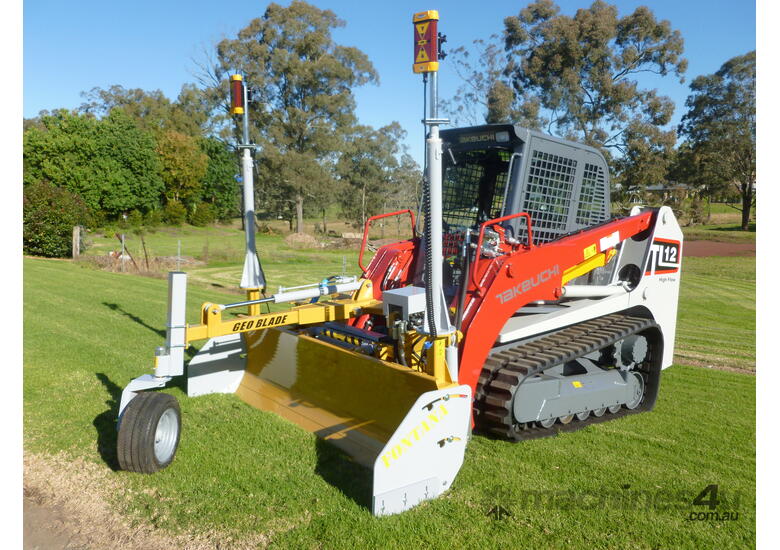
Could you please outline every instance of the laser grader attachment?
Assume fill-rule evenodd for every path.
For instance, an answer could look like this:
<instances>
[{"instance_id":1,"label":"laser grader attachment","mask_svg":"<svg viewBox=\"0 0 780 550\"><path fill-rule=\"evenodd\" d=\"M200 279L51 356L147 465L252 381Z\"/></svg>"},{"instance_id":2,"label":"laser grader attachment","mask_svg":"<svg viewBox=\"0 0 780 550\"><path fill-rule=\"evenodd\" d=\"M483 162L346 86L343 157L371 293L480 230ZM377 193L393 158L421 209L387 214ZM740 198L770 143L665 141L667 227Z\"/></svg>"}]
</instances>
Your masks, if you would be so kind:
<instances>
[{"instance_id":1,"label":"laser grader attachment","mask_svg":"<svg viewBox=\"0 0 780 550\"><path fill-rule=\"evenodd\" d=\"M128 430L148 429L157 417L135 422L136 393L166 384L172 376L185 374L180 351L196 339L227 332L209 339L186 367L188 397L214 393L234 393L255 408L274 412L342 449L358 463L373 470L372 510L377 516L401 512L448 489L461 466L470 431L472 388L453 382L442 367L428 372L401 366L390 360L393 351L382 334L325 320L342 316L354 320L367 311L378 311L370 280L342 283L272 297L266 300L282 302L292 297L317 296L321 299L286 311L222 320L223 312L246 303L220 305L208 303L202 306L202 324L183 326L186 287L186 273L170 273L168 345L158 350L156 376L141 376L124 389L120 411L120 440L127 449L119 457L123 469L151 472L166 466L174 454L180 421L158 424L156 435L151 440L140 439ZM426 351L411 346L410 353L423 353L432 364L443 362L439 347L432 346ZM322 297L329 294L337 294L331 301ZM165 413L177 417L179 410ZM365 353L374 343L373 354Z\"/></svg>"}]
</instances>

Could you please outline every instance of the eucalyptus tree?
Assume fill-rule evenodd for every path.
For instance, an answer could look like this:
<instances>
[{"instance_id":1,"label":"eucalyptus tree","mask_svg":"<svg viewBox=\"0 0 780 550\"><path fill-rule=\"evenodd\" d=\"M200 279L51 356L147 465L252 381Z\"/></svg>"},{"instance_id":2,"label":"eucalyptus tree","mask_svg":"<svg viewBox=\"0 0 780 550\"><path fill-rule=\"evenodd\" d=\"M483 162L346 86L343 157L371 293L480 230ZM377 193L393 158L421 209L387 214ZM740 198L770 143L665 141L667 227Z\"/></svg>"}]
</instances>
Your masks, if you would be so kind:
<instances>
[{"instance_id":1,"label":"eucalyptus tree","mask_svg":"<svg viewBox=\"0 0 780 550\"><path fill-rule=\"evenodd\" d=\"M305 202L323 202L334 195L329 191L335 184L335 167L349 130L356 122L353 88L378 81L378 76L367 56L357 48L336 44L332 31L346 24L331 11L322 9L301 1L294 1L287 7L271 3L260 18L254 19L233 38L218 42L214 63L208 68L212 99L226 107L228 74L241 72L252 89L250 104L251 121L250 138L261 146L258 162L258 191L260 202L289 214L294 211L298 231L302 233Z\"/></svg>"},{"instance_id":2,"label":"eucalyptus tree","mask_svg":"<svg viewBox=\"0 0 780 550\"><path fill-rule=\"evenodd\" d=\"M749 230L750 215L755 199L756 171L756 59L755 50L746 54L735 57L724 63L715 74L698 76L691 83L691 95L686 99L687 112L682 119L679 130L686 140L685 144L691 153L688 158L696 161L701 180L707 179L705 183L719 187L730 187L739 193L742 230Z\"/></svg>"},{"instance_id":3,"label":"eucalyptus tree","mask_svg":"<svg viewBox=\"0 0 780 550\"><path fill-rule=\"evenodd\" d=\"M496 40L476 43L477 61L470 60L464 48L457 53L455 64L465 79L454 104L462 103L469 91L482 105L482 112L487 122L516 122L601 148L613 162L623 182L629 185L642 185L663 180L676 139L675 128L664 128L670 123L674 107L672 100L653 89L644 89L637 80L641 74L672 75L682 80L688 64L683 57L683 37L667 20L658 20L649 8L641 6L621 18L616 6L597 0L590 7L578 9L573 16L566 15L550 0L538 0L503 21L503 58Z\"/></svg>"}]
</instances>

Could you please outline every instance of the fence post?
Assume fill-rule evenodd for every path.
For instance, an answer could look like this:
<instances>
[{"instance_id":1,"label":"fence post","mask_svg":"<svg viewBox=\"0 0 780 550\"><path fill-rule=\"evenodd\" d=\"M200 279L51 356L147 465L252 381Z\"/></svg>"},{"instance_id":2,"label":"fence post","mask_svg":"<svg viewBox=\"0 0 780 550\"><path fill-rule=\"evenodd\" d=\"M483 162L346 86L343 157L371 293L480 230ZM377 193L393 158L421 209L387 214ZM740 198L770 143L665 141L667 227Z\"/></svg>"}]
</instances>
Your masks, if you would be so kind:
<instances>
[{"instance_id":1,"label":"fence post","mask_svg":"<svg viewBox=\"0 0 780 550\"><path fill-rule=\"evenodd\" d=\"M80 252L80 227L74 225L72 235L72 259L78 259Z\"/></svg>"}]
</instances>

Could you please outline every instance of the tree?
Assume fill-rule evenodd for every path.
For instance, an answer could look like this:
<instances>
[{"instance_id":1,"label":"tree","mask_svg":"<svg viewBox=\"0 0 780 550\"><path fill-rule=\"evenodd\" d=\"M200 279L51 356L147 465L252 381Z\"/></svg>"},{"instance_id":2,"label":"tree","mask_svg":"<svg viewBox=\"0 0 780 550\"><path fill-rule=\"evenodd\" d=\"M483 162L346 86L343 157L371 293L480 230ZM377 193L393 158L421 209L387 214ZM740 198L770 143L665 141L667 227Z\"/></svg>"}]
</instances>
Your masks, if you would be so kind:
<instances>
[{"instance_id":1,"label":"tree","mask_svg":"<svg viewBox=\"0 0 780 550\"><path fill-rule=\"evenodd\" d=\"M232 40L222 40L217 47L217 64L211 69L216 82L211 94L227 98L227 70L242 72L254 90L250 106L252 121L251 138L261 145L258 191L261 203L274 204L278 208L283 203L294 206L298 233L303 231L304 202L334 185L333 168L338 153L343 147L345 130L353 126L355 102L351 88L378 80L376 72L365 54L356 48L337 45L332 37L331 30L345 25L332 11L319 9L304 2L295 0L287 8L274 3L270 4L261 18L254 19Z\"/></svg>"},{"instance_id":2,"label":"tree","mask_svg":"<svg viewBox=\"0 0 780 550\"><path fill-rule=\"evenodd\" d=\"M539 108L538 98L529 97L527 93L519 94L511 88L511 80L506 75L507 60L496 35L492 35L488 41L481 39L474 40L472 48L476 55L462 46L452 51L449 58L454 71L463 82L451 100L441 100L442 109L448 113L456 124L478 125L485 123L517 123L530 129L540 129Z\"/></svg>"},{"instance_id":3,"label":"tree","mask_svg":"<svg viewBox=\"0 0 780 550\"><path fill-rule=\"evenodd\" d=\"M688 62L682 58L683 40L679 31L672 31L669 21L657 21L648 7L639 7L631 14L619 19L616 7L597 0L588 9L579 9L573 17L558 14L559 8L549 0L539 0L520 11L519 15L505 18L505 46L509 56L507 70L515 90L533 93L548 114L548 128L554 127L560 135L575 135L587 144L616 149L624 154L636 139L653 139L647 129L668 124L673 110L673 103L669 98L657 95L656 90L641 90L633 77L643 71L664 76L672 72L682 77Z\"/></svg>"},{"instance_id":4,"label":"tree","mask_svg":"<svg viewBox=\"0 0 780 550\"><path fill-rule=\"evenodd\" d=\"M211 203L215 207L217 219L224 220L239 214L239 187L235 178L238 170L236 154L229 146L222 141L214 137L200 139L200 148L208 157L208 167L202 181L201 197L203 201Z\"/></svg>"},{"instance_id":5,"label":"tree","mask_svg":"<svg viewBox=\"0 0 780 550\"><path fill-rule=\"evenodd\" d=\"M200 199L203 179L207 172L208 160L207 154L202 151L197 140L184 134L172 130L162 131L157 140L156 150L160 159L160 174L165 186L165 196L168 201L176 200L191 209Z\"/></svg>"},{"instance_id":6,"label":"tree","mask_svg":"<svg viewBox=\"0 0 780 550\"><path fill-rule=\"evenodd\" d=\"M397 157L402 151L401 145L406 133L397 122L393 123L376 130L368 126L356 126L351 133L348 147L338 161L336 169L343 187L341 205L346 216L363 226L368 217L385 211L388 203L398 201L398 195L403 196L404 187L409 185L409 179L405 177L409 169L408 158L405 165L401 164Z\"/></svg>"},{"instance_id":7,"label":"tree","mask_svg":"<svg viewBox=\"0 0 780 550\"><path fill-rule=\"evenodd\" d=\"M79 108L79 112L93 115L100 118L107 116L113 109L120 109L138 124L141 129L156 133L167 130L172 130L191 136L200 136L208 121L208 106L203 93L192 84L185 84L175 102L171 102L160 90L146 91L139 89L126 89L120 85L112 85L107 90L96 87L88 92L82 92L81 96L86 100Z\"/></svg>"},{"instance_id":8,"label":"tree","mask_svg":"<svg viewBox=\"0 0 780 550\"><path fill-rule=\"evenodd\" d=\"M682 119L679 130L709 180L715 184L731 186L738 192L741 202L741 228L749 231L750 214L755 201L756 165L756 120L755 109L756 87L756 61L755 50L744 55L729 59L715 74L699 76L690 85L692 93L686 100L687 112Z\"/></svg>"},{"instance_id":9,"label":"tree","mask_svg":"<svg viewBox=\"0 0 780 550\"><path fill-rule=\"evenodd\" d=\"M674 131L662 128L671 121L673 102L655 91L640 88L635 76L641 73L674 74L682 78L688 62L682 58L683 38L667 21L658 21L647 7L639 7L631 14L619 18L616 6L597 0L588 8L579 9L573 17L561 14L559 8L550 0L538 0L504 21L504 58L499 57L497 44L480 44L478 62L470 65L464 51L457 55L455 65L460 66L474 99L482 103L486 122L518 122L523 125L600 148L610 160L620 158L616 166L624 183L642 185L663 176L676 138ZM460 94L459 103L470 97Z\"/></svg>"},{"instance_id":10,"label":"tree","mask_svg":"<svg viewBox=\"0 0 780 550\"><path fill-rule=\"evenodd\" d=\"M41 116L40 126L32 126L24 134L24 183L29 184L42 181L48 181L79 196L93 213L103 213L112 216L135 209L145 212L159 205L163 184L159 173L160 167L152 136L140 130L126 114L120 111L112 112L100 121L89 115L82 115L62 110L50 115Z\"/></svg>"}]
</instances>

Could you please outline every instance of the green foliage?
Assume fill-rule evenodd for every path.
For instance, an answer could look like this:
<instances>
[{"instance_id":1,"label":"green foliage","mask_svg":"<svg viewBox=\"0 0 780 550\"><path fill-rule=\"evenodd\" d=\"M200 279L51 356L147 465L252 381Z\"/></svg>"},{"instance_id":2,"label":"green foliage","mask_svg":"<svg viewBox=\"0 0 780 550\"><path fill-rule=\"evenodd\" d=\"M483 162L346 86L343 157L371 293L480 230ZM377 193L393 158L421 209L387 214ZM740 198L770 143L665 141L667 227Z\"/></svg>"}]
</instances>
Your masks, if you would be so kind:
<instances>
[{"instance_id":1,"label":"green foliage","mask_svg":"<svg viewBox=\"0 0 780 550\"><path fill-rule=\"evenodd\" d=\"M213 137L209 137L199 140L200 149L208 156L208 166L202 181L201 196L202 200L211 203L216 211L217 219L227 219L241 214L239 201L240 187L237 183L235 177L238 171L235 153L222 141Z\"/></svg>"},{"instance_id":2,"label":"green foliage","mask_svg":"<svg viewBox=\"0 0 780 550\"><path fill-rule=\"evenodd\" d=\"M191 136L199 136L202 132L202 128L207 122L208 112L203 106L202 92L192 85L185 84L176 102L171 102L160 90L146 91L139 89L126 89L120 85L112 85L106 90L96 87L80 95L86 100L79 108L79 112L105 118L113 110L120 110L134 121L141 129L155 133L164 130L174 131Z\"/></svg>"},{"instance_id":3,"label":"green foliage","mask_svg":"<svg viewBox=\"0 0 780 550\"><path fill-rule=\"evenodd\" d=\"M217 219L216 208L210 203L205 202L194 205L188 216L188 220L191 225L202 227L211 224Z\"/></svg>"},{"instance_id":4,"label":"green foliage","mask_svg":"<svg viewBox=\"0 0 780 550\"><path fill-rule=\"evenodd\" d=\"M573 17L560 14L559 9L551 0L540 0L520 10L519 15L505 18L505 44L509 59L507 69L515 89L533 93L549 113L549 122L562 135L576 135L587 144L627 151L637 139L647 139L654 142L659 138L650 130L669 123L674 105L668 97L660 96L653 90L640 90L634 77L641 72L653 72L663 76L671 72L681 76L687 67L687 61L682 58L683 40L679 31L672 31L669 21L657 21L649 8L639 7L630 15L618 18L617 7L598 0L588 8L579 9Z\"/></svg>"},{"instance_id":5,"label":"green foliage","mask_svg":"<svg viewBox=\"0 0 780 550\"><path fill-rule=\"evenodd\" d=\"M538 99L530 94L513 89L511 81L506 75L507 61L497 35L492 35L488 40L480 39L474 40L470 49L461 46L452 51L447 61L462 82L452 99L440 101L442 109L448 113L457 125L480 125L484 123L515 123L531 129L541 129L540 104Z\"/></svg>"},{"instance_id":6,"label":"green foliage","mask_svg":"<svg viewBox=\"0 0 780 550\"><path fill-rule=\"evenodd\" d=\"M686 101L688 111L684 116L679 128L680 134L686 138L685 153L680 159L682 166L677 169L686 172L716 192L730 188L738 193L742 203L742 230L748 230L753 203L756 177L756 54L752 52L730 59L715 74L696 77L691 85L691 94Z\"/></svg>"},{"instance_id":7,"label":"green foliage","mask_svg":"<svg viewBox=\"0 0 780 550\"><path fill-rule=\"evenodd\" d=\"M129 213L126 221L129 226L135 228L140 227L144 221L144 217L142 213L135 209Z\"/></svg>"},{"instance_id":8,"label":"green foliage","mask_svg":"<svg viewBox=\"0 0 780 550\"><path fill-rule=\"evenodd\" d=\"M182 203L176 200L169 200L165 207L163 216L166 223L177 226L183 225L187 218L187 209Z\"/></svg>"},{"instance_id":9,"label":"green foliage","mask_svg":"<svg viewBox=\"0 0 780 550\"><path fill-rule=\"evenodd\" d=\"M113 112L99 121L88 115L79 115L62 110L40 118L43 129L33 125L24 135L24 182L29 183L41 180L46 180L79 196L92 211L112 216L134 209L145 211L158 205L163 186L159 173L159 164L152 136L138 129L129 117L120 111Z\"/></svg>"},{"instance_id":10,"label":"green foliage","mask_svg":"<svg viewBox=\"0 0 780 550\"><path fill-rule=\"evenodd\" d=\"M144 225L148 227L156 227L160 226L163 222L163 212L159 209L155 209L149 211L146 215L144 221Z\"/></svg>"},{"instance_id":11,"label":"green foliage","mask_svg":"<svg viewBox=\"0 0 780 550\"><path fill-rule=\"evenodd\" d=\"M314 200L323 208L333 195L329 191L333 184L332 158L343 149L344 134L355 122L355 101L351 88L375 81L379 78L366 55L356 48L341 46L334 41L331 31L345 25L333 12L296 0L286 7L271 3L261 18L254 19L232 39L222 40L217 47L217 62L213 76L218 85L212 87L212 94L227 99L227 70L239 70L254 90L249 107L252 118L251 138L262 146L262 156L259 160L258 207L290 216L294 208L301 231L304 201Z\"/></svg>"},{"instance_id":12,"label":"green foliage","mask_svg":"<svg viewBox=\"0 0 780 550\"><path fill-rule=\"evenodd\" d=\"M675 132L662 129L671 119L674 105L670 98L658 94L656 90L640 88L635 76L644 72L682 77L688 62L682 58L683 38L667 21L658 21L648 7L638 7L630 14L619 18L617 7L598 0L587 8L578 9L573 16L564 15L551 0L539 0L504 20L504 58L495 35L488 41L475 41L476 58L472 61L469 52L462 48L455 49L453 66L464 82L447 109L478 124L480 115L488 122L512 122L601 148L609 159L615 158L620 182L627 186L642 186L663 181L676 139Z\"/></svg>"},{"instance_id":13,"label":"green foliage","mask_svg":"<svg viewBox=\"0 0 780 550\"><path fill-rule=\"evenodd\" d=\"M414 191L415 178L409 176L409 172L417 172L417 180L419 176L416 164L400 163L397 157L401 150L400 144L406 135L397 122L395 122L378 130L365 126L356 126L349 138L347 147L336 166L342 186L340 203L342 210L348 218L362 226L368 217L386 211L389 204L400 206Z\"/></svg>"},{"instance_id":14,"label":"green foliage","mask_svg":"<svg viewBox=\"0 0 780 550\"><path fill-rule=\"evenodd\" d=\"M72 246L72 231L74 226L86 224L88 219L88 210L81 200L67 189L59 188L48 182L36 182L25 185L23 197L23 249L25 254L52 257L66 257L70 255Z\"/></svg>"},{"instance_id":15,"label":"green foliage","mask_svg":"<svg viewBox=\"0 0 780 550\"><path fill-rule=\"evenodd\" d=\"M189 206L193 205L200 199L202 180L206 173L208 162L208 156L202 152L196 139L186 135L172 130L165 130L158 135L156 150L159 156L161 167L160 173L165 186L165 195L168 201L177 201Z\"/></svg>"}]
</instances>

